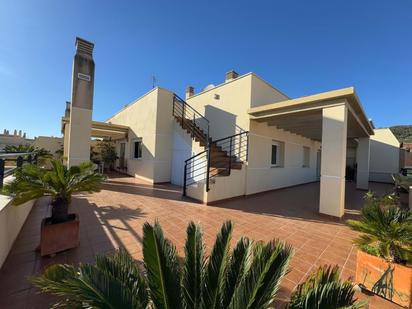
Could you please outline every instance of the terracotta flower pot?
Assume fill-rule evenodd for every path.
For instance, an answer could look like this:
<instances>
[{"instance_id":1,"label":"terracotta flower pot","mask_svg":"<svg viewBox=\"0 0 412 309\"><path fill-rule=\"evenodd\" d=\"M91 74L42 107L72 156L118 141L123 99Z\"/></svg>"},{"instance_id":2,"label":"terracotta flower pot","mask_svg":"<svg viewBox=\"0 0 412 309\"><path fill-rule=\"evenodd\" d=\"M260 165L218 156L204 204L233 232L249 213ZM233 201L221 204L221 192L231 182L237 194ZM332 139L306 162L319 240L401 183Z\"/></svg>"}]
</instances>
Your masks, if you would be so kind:
<instances>
[{"instance_id":1,"label":"terracotta flower pot","mask_svg":"<svg viewBox=\"0 0 412 309\"><path fill-rule=\"evenodd\" d=\"M70 214L69 216L71 220L61 223L51 224L51 218L46 218L42 220L41 227L40 252L41 256L51 255L59 252L79 246L79 218L77 214Z\"/></svg>"},{"instance_id":2,"label":"terracotta flower pot","mask_svg":"<svg viewBox=\"0 0 412 309\"><path fill-rule=\"evenodd\" d=\"M411 308L412 304L411 298L412 290L412 268L410 267L388 262L382 258L370 255L358 249L357 258L356 281L364 288L372 292L396 303L407 308Z\"/></svg>"}]
</instances>

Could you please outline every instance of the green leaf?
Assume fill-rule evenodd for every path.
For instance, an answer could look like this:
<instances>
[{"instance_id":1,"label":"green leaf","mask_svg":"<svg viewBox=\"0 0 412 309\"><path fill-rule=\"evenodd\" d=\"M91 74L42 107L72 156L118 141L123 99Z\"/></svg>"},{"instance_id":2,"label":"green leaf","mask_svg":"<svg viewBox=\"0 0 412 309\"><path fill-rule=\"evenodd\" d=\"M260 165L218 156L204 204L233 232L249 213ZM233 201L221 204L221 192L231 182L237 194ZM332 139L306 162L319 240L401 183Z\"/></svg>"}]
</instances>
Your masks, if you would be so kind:
<instances>
[{"instance_id":1,"label":"green leaf","mask_svg":"<svg viewBox=\"0 0 412 309\"><path fill-rule=\"evenodd\" d=\"M202 292L202 307L210 309L215 308L220 308L221 306L222 299L221 299L224 286L229 254L229 248L232 231L232 225L231 221L226 221L222 226L220 231L218 234L210 256L207 262L204 284Z\"/></svg>"},{"instance_id":2,"label":"green leaf","mask_svg":"<svg viewBox=\"0 0 412 309\"><path fill-rule=\"evenodd\" d=\"M355 290L352 283L348 281L343 282L339 280L340 275L338 267L323 266L309 276L307 280L299 285L292 294L288 309L311 309L334 308L350 308L354 309L363 307L366 303L362 302L358 302L354 297Z\"/></svg>"},{"instance_id":3,"label":"green leaf","mask_svg":"<svg viewBox=\"0 0 412 309\"><path fill-rule=\"evenodd\" d=\"M202 231L200 226L190 222L187 228L187 236L185 246L185 260L183 270L182 286L183 290L183 297L186 308L199 308L201 304L201 293L205 263L204 250L204 246L202 238Z\"/></svg>"},{"instance_id":4,"label":"green leaf","mask_svg":"<svg viewBox=\"0 0 412 309\"><path fill-rule=\"evenodd\" d=\"M236 289L231 302L229 308L249 308L254 309L262 308L266 309L272 304L279 287L280 281L286 273L290 259L293 254L293 249L289 246L278 240L274 240L267 244L259 243L256 244L253 251L253 261L250 269L241 283Z\"/></svg>"},{"instance_id":5,"label":"green leaf","mask_svg":"<svg viewBox=\"0 0 412 309\"><path fill-rule=\"evenodd\" d=\"M231 256L228 268L225 285L223 293L222 308L227 308L231 302L234 292L236 288L244 278L249 269L251 261L251 254L252 244L248 238L242 237L237 243L235 247Z\"/></svg>"},{"instance_id":6,"label":"green leaf","mask_svg":"<svg viewBox=\"0 0 412 309\"><path fill-rule=\"evenodd\" d=\"M146 222L143 227L143 252L145 267L147 271L147 275L150 289L150 295L155 307L160 309L173 308L182 308L180 281L180 271L177 259L175 246L169 241L164 238L162 230L158 222L155 222L154 226L153 226Z\"/></svg>"}]
</instances>

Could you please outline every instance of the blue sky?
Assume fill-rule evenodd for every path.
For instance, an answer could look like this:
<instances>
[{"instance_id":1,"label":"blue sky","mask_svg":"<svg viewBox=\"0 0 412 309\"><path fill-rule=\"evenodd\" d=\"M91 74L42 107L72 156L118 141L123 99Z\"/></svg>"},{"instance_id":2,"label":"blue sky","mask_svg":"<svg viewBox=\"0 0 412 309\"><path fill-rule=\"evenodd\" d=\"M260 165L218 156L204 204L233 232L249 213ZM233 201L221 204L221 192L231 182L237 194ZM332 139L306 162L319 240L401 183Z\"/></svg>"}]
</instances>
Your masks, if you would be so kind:
<instances>
[{"instance_id":1,"label":"blue sky","mask_svg":"<svg viewBox=\"0 0 412 309\"><path fill-rule=\"evenodd\" d=\"M377 127L412 123L412 0L385 1L241 1L40 1L0 0L0 129L23 129L31 137L39 135L60 135L60 118L71 95L71 72L75 37L80 36L95 43L96 76L93 119L104 120L121 108L150 89L152 75L156 76L159 85L183 95L186 85L193 85L198 90L210 83L218 84L222 82L226 71L233 69L242 74L253 71L291 97L296 97L349 86L355 86L364 108Z\"/></svg>"}]
</instances>

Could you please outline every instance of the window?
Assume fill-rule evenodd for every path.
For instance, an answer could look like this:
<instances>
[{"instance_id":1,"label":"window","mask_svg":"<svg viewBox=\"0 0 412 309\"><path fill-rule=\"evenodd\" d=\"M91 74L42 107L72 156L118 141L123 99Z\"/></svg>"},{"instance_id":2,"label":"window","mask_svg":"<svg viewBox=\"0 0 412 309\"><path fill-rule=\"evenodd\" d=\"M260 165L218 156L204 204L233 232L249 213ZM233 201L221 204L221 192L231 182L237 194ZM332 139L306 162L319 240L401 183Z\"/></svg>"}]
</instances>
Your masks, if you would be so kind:
<instances>
[{"instance_id":1,"label":"window","mask_svg":"<svg viewBox=\"0 0 412 309\"><path fill-rule=\"evenodd\" d=\"M142 156L142 140L140 139L133 142L133 153L132 157L135 159L140 159Z\"/></svg>"},{"instance_id":2,"label":"window","mask_svg":"<svg viewBox=\"0 0 412 309\"><path fill-rule=\"evenodd\" d=\"M271 157L271 165L274 166L280 166L280 143L273 141L272 140Z\"/></svg>"},{"instance_id":3,"label":"window","mask_svg":"<svg viewBox=\"0 0 412 309\"><path fill-rule=\"evenodd\" d=\"M305 146L303 146L303 162L302 167L309 167L310 165L310 148Z\"/></svg>"}]
</instances>

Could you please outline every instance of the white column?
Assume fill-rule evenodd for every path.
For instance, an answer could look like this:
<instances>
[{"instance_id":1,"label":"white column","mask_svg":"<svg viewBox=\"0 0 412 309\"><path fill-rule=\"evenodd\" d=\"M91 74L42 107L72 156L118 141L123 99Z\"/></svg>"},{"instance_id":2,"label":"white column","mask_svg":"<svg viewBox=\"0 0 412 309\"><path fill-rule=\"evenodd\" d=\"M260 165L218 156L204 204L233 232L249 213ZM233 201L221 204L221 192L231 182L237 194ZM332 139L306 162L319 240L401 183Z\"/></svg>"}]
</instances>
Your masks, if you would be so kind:
<instances>
[{"instance_id":1,"label":"white column","mask_svg":"<svg viewBox=\"0 0 412 309\"><path fill-rule=\"evenodd\" d=\"M369 171L370 149L370 140L368 136L363 138L359 138L356 156L357 162L357 174L356 187L357 189L368 190L369 178Z\"/></svg>"},{"instance_id":2,"label":"white column","mask_svg":"<svg viewBox=\"0 0 412 309\"><path fill-rule=\"evenodd\" d=\"M67 163L69 167L72 166L78 165L83 162L86 162L90 161L90 148L91 132L92 114L92 110L86 109L81 108L73 106L71 112L70 121L69 140L68 155L68 159Z\"/></svg>"},{"instance_id":3,"label":"white column","mask_svg":"<svg viewBox=\"0 0 412 309\"><path fill-rule=\"evenodd\" d=\"M323 108L322 133L322 150L320 190L320 202L319 209L321 213L337 217L342 217L344 213L345 195L345 176L346 158L347 136L347 114L348 112L346 104L343 104L338 106Z\"/></svg>"}]
</instances>

